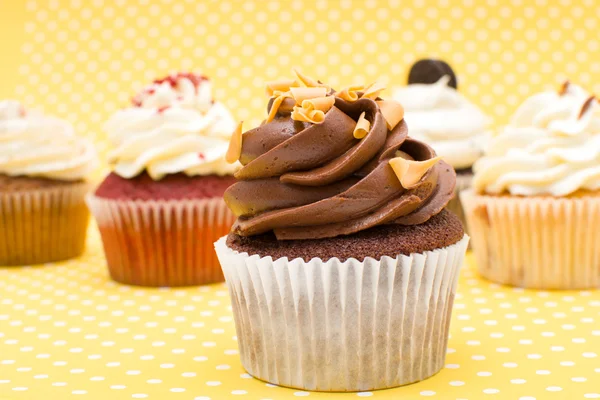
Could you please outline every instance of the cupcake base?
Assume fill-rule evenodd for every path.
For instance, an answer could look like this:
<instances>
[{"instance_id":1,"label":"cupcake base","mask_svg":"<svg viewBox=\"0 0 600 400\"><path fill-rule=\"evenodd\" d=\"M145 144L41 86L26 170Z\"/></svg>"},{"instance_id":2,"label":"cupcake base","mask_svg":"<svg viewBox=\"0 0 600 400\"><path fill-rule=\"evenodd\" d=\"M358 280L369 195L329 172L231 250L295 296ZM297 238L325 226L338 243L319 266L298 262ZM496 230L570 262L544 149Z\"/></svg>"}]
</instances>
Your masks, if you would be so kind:
<instances>
[{"instance_id":1,"label":"cupcake base","mask_svg":"<svg viewBox=\"0 0 600 400\"><path fill-rule=\"evenodd\" d=\"M483 277L498 283L527 288L542 289L583 289L600 287L600 203L600 195L589 194L568 198L477 195L472 190L462 191L461 198L464 206L473 240L473 246L479 271Z\"/></svg>"},{"instance_id":2,"label":"cupcake base","mask_svg":"<svg viewBox=\"0 0 600 400\"><path fill-rule=\"evenodd\" d=\"M60 182L53 185L50 180L44 180L40 185L40 179L12 178L13 189L0 192L0 265L13 266L38 264L65 260L79 256L84 251L89 215L84 199L90 187L86 182Z\"/></svg>"},{"instance_id":3,"label":"cupcake base","mask_svg":"<svg viewBox=\"0 0 600 400\"><path fill-rule=\"evenodd\" d=\"M212 243L230 230L235 218L221 198L190 200L165 200L157 201L110 199L89 195L86 200L97 221L102 239L110 275L115 281L127 284L152 287L167 286L173 287L206 284L223 281L223 276Z\"/></svg>"},{"instance_id":4,"label":"cupcake base","mask_svg":"<svg viewBox=\"0 0 600 400\"><path fill-rule=\"evenodd\" d=\"M450 320L459 271L469 242L466 235L452 245L418 254L387 256L376 259L368 257L361 261L351 258L341 262L338 258L305 260L253 255L228 248L226 236L214 244L230 290L242 365L252 376L274 384L307 390L326 391L360 391L390 388L423 380L437 373L444 365Z\"/></svg>"}]
</instances>

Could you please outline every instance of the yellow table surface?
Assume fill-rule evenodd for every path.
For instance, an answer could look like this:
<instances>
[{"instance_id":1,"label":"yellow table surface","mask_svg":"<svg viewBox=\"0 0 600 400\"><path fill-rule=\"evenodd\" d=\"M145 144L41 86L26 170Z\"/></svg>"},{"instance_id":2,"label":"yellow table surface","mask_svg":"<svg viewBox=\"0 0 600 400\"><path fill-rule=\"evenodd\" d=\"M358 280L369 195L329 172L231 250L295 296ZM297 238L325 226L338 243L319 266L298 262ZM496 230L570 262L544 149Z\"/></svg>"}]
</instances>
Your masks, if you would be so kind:
<instances>
[{"instance_id":1,"label":"yellow table surface","mask_svg":"<svg viewBox=\"0 0 600 400\"><path fill-rule=\"evenodd\" d=\"M227 290L224 284L182 289L145 289L117 284L109 280L96 227L92 225L86 254L77 260L38 267L0 268L0 399L193 399L197 400L238 399L349 398L408 399L430 397L434 399L600 399L600 291L542 292L503 287L478 278L470 256L462 272L454 310L446 367L432 379L393 390L339 394L312 393L273 386L252 378L244 372L239 360L234 325Z\"/></svg>"}]
</instances>

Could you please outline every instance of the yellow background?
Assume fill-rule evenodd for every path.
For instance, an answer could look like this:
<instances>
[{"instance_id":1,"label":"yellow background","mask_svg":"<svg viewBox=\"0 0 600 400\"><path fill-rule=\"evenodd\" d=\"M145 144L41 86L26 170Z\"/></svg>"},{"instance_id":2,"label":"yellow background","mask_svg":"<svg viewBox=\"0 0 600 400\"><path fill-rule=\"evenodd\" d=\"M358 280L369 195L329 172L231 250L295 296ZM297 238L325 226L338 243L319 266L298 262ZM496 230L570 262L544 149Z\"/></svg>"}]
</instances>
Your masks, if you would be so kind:
<instances>
[{"instance_id":1,"label":"yellow background","mask_svg":"<svg viewBox=\"0 0 600 400\"><path fill-rule=\"evenodd\" d=\"M81 134L94 136L103 151L106 144L101 124L118 108L126 106L134 93L154 78L179 70L202 71L213 79L216 97L228 105L237 119L247 121L246 128L258 123L265 115L264 81L290 76L293 65L333 85L368 82L379 78L390 87L404 85L409 65L420 57L431 56L447 60L459 75L459 90L489 113L496 124L504 124L512 112L525 97L539 90L555 88L567 77L596 93L600 93L600 7L597 0L498 0L428 1L424 0L354 1L281 1L69 0L0 1L0 98L15 97L34 107L71 120Z\"/></svg>"},{"instance_id":2,"label":"yellow background","mask_svg":"<svg viewBox=\"0 0 600 400\"><path fill-rule=\"evenodd\" d=\"M103 154L107 146L101 125L114 110L126 106L133 93L151 80L177 70L202 71L213 78L216 97L226 103L237 118L256 125L265 114L264 81L290 75L293 65L335 86L380 78L391 87L403 85L409 65L421 56L435 56L449 61L459 76L459 90L493 117L495 125L503 124L523 98L542 89L555 88L567 77L600 95L600 7L596 0L570 1L535 0L441 1L280 1L22 1L0 0L0 98L18 98L28 105L71 120L82 135L93 136ZM142 290L109 282L98 238L93 227L88 251L82 259L42 268L0 269L0 398L21 399L132 399L226 399L359 398L358 394L328 395L269 387L244 375L238 359L228 298L224 286L171 290ZM382 399L408 398L461 399L499 398L528 400L600 398L600 294L596 292L530 292L500 287L477 279L471 267L462 276L454 314L447 367L431 380L395 390L361 394Z\"/></svg>"}]
</instances>

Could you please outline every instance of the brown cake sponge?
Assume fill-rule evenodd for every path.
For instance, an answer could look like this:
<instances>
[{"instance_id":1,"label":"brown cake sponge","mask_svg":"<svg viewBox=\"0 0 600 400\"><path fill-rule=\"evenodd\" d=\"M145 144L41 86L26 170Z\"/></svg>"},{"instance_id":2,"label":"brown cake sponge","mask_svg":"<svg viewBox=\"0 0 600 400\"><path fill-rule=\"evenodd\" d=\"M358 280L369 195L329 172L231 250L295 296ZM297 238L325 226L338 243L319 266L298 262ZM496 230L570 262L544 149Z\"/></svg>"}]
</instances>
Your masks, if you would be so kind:
<instances>
[{"instance_id":1,"label":"brown cake sponge","mask_svg":"<svg viewBox=\"0 0 600 400\"><path fill-rule=\"evenodd\" d=\"M157 181L153 180L147 173L144 172L133 178L129 179L123 178L113 172L108 175L95 192L96 196L109 199L134 200L171 200L198 199L222 197L226 189L237 181L231 176L219 176L215 175L201 176L188 176L182 173L168 175Z\"/></svg>"},{"instance_id":2,"label":"brown cake sponge","mask_svg":"<svg viewBox=\"0 0 600 400\"><path fill-rule=\"evenodd\" d=\"M25 191L30 191L44 189L49 189L74 185L82 183L82 180L74 181L65 181L38 177L16 176L8 176L4 174L0 174L0 193L11 193Z\"/></svg>"},{"instance_id":3,"label":"brown cake sponge","mask_svg":"<svg viewBox=\"0 0 600 400\"><path fill-rule=\"evenodd\" d=\"M377 226L351 235L334 237L326 239L278 241L272 233L246 237L231 233L227 236L227 246L239 252L245 252L251 255L257 254L262 257L270 256L274 259L285 257L289 259L300 258L307 262L314 258L319 258L324 261L333 258L338 258L341 262L351 258L361 261L368 257L378 260L383 256L395 257L400 254L409 255L446 247L455 244L463 238L464 230L461 222L455 215L445 209L423 224L408 226L394 224Z\"/></svg>"}]
</instances>

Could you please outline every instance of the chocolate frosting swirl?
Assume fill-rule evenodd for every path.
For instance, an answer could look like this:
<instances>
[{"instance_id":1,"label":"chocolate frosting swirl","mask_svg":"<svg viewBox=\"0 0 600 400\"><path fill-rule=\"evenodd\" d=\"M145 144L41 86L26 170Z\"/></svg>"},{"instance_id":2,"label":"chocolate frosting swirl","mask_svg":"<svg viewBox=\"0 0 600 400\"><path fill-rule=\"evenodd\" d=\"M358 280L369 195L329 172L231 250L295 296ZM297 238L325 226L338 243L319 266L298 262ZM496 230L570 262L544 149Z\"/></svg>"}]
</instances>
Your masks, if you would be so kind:
<instances>
[{"instance_id":1,"label":"chocolate frosting swirl","mask_svg":"<svg viewBox=\"0 0 600 400\"><path fill-rule=\"evenodd\" d=\"M456 179L454 169L442 160L429 169L416 184L407 189L402 186L389 162L400 151L421 162L436 157L434 150L426 144L408 137L407 124L402 120L390 132L377 102L366 97L351 103L336 97L334 106L327 112L323 123L313 124L292 120L290 113L295 101L290 98L284 100L272 121L244 133L240 161L243 166L235 175L239 181L228 189L223 198L238 218L232 232L242 236L252 236L273 230L278 240L325 238L351 234L380 224L414 225L424 223L443 209L452 197ZM353 131L362 112L370 123L369 133L361 140L354 138Z\"/></svg>"}]
</instances>

